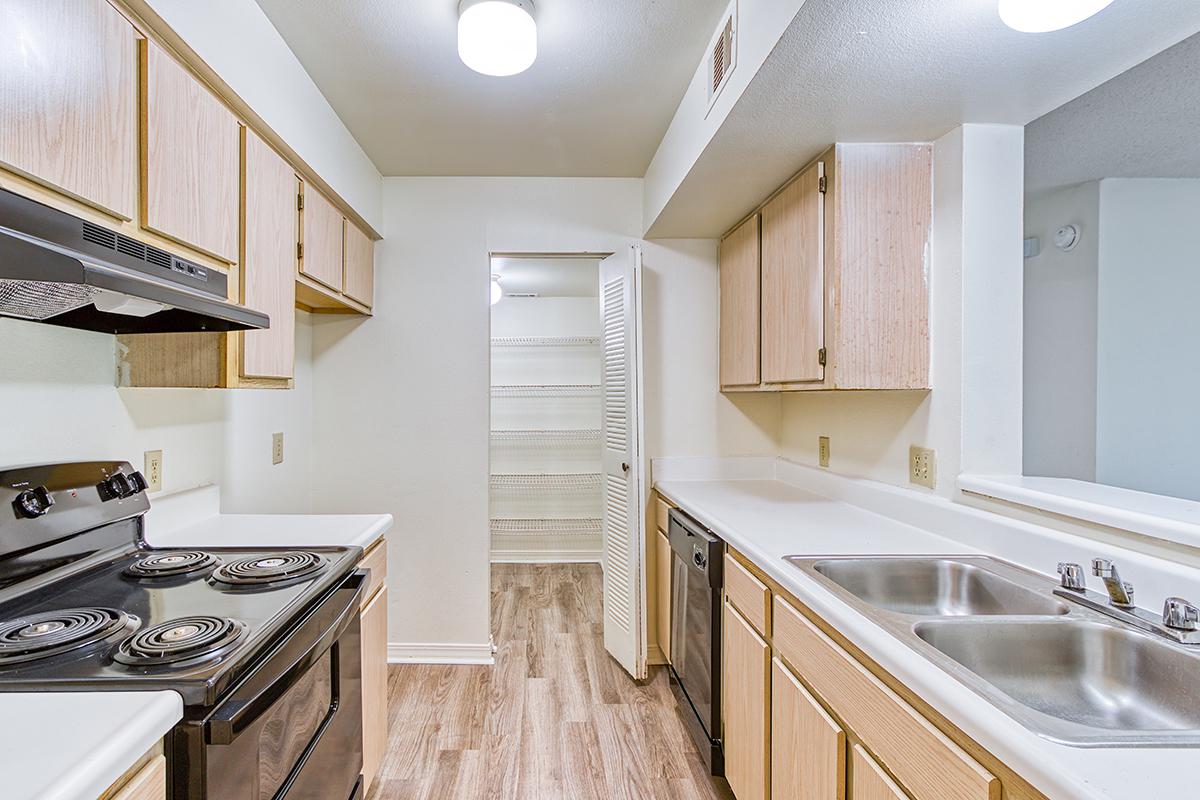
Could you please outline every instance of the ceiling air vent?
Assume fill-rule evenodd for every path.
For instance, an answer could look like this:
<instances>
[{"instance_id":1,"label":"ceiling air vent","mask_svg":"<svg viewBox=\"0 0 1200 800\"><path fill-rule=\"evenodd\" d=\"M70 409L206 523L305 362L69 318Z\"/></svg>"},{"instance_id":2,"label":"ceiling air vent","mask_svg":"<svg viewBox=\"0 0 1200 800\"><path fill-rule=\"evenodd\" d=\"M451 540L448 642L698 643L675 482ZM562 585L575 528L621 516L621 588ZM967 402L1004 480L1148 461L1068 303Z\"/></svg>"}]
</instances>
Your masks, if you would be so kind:
<instances>
[{"instance_id":1,"label":"ceiling air vent","mask_svg":"<svg viewBox=\"0 0 1200 800\"><path fill-rule=\"evenodd\" d=\"M710 110L727 83L736 66L737 60L737 39L736 16L737 6L735 2L730 5L719 26L707 51L706 68L708 95L708 109Z\"/></svg>"}]
</instances>

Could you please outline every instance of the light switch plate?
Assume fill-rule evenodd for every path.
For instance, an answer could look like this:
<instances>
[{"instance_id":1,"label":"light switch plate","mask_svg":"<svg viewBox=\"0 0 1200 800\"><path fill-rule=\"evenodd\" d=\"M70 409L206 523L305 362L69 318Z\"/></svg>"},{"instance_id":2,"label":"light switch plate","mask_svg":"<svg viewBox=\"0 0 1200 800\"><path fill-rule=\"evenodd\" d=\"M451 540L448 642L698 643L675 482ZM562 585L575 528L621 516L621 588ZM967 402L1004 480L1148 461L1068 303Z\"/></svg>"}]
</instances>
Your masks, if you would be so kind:
<instances>
[{"instance_id":1,"label":"light switch plate","mask_svg":"<svg viewBox=\"0 0 1200 800\"><path fill-rule=\"evenodd\" d=\"M144 463L143 474L148 485L147 491L152 492L158 492L162 490L163 450L154 450L144 452Z\"/></svg>"},{"instance_id":2,"label":"light switch plate","mask_svg":"<svg viewBox=\"0 0 1200 800\"><path fill-rule=\"evenodd\" d=\"M909 478L911 483L931 489L936 488L936 458L934 450L913 445L910 449L909 458Z\"/></svg>"},{"instance_id":3,"label":"light switch plate","mask_svg":"<svg viewBox=\"0 0 1200 800\"><path fill-rule=\"evenodd\" d=\"M272 442L272 465L278 465L282 463L284 459L283 440L284 434L281 432L273 433Z\"/></svg>"},{"instance_id":4,"label":"light switch plate","mask_svg":"<svg viewBox=\"0 0 1200 800\"><path fill-rule=\"evenodd\" d=\"M819 467L828 468L830 464L830 437L826 436L820 436L818 442L818 455Z\"/></svg>"}]
</instances>

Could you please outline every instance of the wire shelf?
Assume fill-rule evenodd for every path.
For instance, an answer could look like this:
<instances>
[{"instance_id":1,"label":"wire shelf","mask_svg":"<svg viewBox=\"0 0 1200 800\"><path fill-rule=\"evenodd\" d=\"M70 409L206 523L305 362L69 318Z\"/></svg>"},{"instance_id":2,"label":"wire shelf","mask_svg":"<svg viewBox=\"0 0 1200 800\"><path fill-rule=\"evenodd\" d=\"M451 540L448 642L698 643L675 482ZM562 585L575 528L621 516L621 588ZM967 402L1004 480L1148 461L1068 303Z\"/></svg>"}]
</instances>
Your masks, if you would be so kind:
<instances>
[{"instance_id":1,"label":"wire shelf","mask_svg":"<svg viewBox=\"0 0 1200 800\"><path fill-rule=\"evenodd\" d=\"M506 473L490 475L490 488L494 490L514 490L521 491L598 489L601 485L601 473Z\"/></svg>"},{"instance_id":2,"label":"wire shelf","mask_svg":"<svg viewBox=\"0 0 1200 800\"><path fill-rule=\"evenodd\" d=\"M491 397L583 397L598 396L600 389L600 384L508 384L491 386Z\"/></svg>"},{"instance_id":3,"label":"wire shelf","mask_svg":"<svg viewBox=\"0 0 1200 800\"><path fill-rule=\"evenodd\" d=\"M585 536L600 535L603 521L599 518L566 518L562 519L532 518L515 519L492 519L490 523L491 533L496 536L519 536L542 535L571 536Z\"/></svg>"},{"instance_id":4,"label":"wire shelf","mask_svg":"<svg viewBox=\"0 0 1200 800\"><path fill-rule=\"evenodd\" d=\"M597 346L601 340L598 336L569 336L565 337L492 337L491 342L492 347L574 347Z\"/></svg>"},{"instance_id":5,"label":"wire shelf","mask_svg":"<svg viewBox=\"0 0 1200 800\"><path fill-rule=\"evenodd\" d=\"M551 442L572 443L584 443L599 442L601 432L597 429L553 429L539 430L527 429L521 430L491 430L491 441L501 443Z\"/></svg>"}]
</instances>

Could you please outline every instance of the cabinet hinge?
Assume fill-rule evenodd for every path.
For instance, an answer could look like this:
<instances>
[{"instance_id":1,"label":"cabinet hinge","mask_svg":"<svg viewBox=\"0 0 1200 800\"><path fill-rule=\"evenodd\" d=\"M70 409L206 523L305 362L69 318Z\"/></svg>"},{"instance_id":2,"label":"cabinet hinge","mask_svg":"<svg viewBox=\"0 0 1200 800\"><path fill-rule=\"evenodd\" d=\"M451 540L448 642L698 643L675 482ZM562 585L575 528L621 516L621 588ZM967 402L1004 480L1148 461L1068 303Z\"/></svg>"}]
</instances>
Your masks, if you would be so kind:
<instances>
[{"instance_id":1,"label":"cabinet hinge","mask_svg":"<svg viewBox=\"0 0 1200 800\"><path fill-rule=\"evenodd\" d=\"M827 176L821 176L818 181L818 185L819 193L823 194L827 192L828 181Z\"/></svg>"},{"instance_id":2,"label":"cabinet hinge","mask_svg":"<svg viewBox=\"0 0 1200 800\"><path fill-rule=\"evenodd\" d=\"M827 365L827 352L826 348L820 348L818 351L818 357L819 365L823 367Z\"/></svg>"},{"instance_id":3,"label":"cabinet hinge","mask_svg":"<svg viewBox=\"0 0 1200 800\"><path fill-rule=\"evenodd\" d=\"M297 259L302 261L303 257L303 243L298 241L297 246Z\"/></svg>"},{"instance_id":4,"label":"cabinet hinge","mask_svg":"<svg viewBox=\"0 0 1200 800\"><path fill-rule=\"evenodd\" d=\"M297 193L297 209L302 211L304 208L304 197L303 193Z\"/></svg>"}]
</instances>

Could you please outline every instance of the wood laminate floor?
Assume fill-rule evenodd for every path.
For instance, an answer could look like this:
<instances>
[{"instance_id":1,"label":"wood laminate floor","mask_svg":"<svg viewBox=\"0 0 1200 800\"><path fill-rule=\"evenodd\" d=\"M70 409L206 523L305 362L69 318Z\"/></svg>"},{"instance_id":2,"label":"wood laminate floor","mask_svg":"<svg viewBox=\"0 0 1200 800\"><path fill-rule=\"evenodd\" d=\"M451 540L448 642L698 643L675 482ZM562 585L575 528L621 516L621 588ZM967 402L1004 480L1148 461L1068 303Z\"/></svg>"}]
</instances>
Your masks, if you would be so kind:
<instances>
[{"instance_id":1,"label":"wood laminate floor","mask_svg":"<svg viewBox=\"0 0 1200 800\"><path fill-rule=\"evenodd\" d=\"M628 800L727 800L730 794L712 783L684 728L663 668L652 666L649 681L637 684L606 654L602 643L601 574L596 565L493 565L492 570L492 629L498 649L494 667L394 665L389 668L389 748L381 771L367 800L425 800L449 798Z\"/></svg>"}]
</instances>

